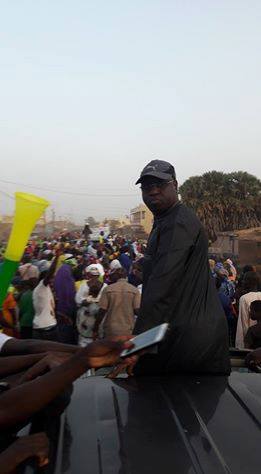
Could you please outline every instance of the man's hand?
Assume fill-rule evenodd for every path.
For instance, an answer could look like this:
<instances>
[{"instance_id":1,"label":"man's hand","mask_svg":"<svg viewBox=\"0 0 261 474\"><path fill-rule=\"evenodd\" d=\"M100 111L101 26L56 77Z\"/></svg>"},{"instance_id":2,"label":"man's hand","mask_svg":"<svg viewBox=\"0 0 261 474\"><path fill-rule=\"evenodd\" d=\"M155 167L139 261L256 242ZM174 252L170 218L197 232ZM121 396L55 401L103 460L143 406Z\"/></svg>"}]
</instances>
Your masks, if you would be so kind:
<instances>
[{"instance_id":1,"label":"man's hand","mask_svg":"<svg viewBox=\"0 0 261 474\"><path fill-rule=\"evenodd\" d=\"M92 368L99 368L107 366L112 366L120 361L120 356L121 352L125 349L131 348L133 346L131 342L128 342L129 337L128 336L126 342L119 342L111 341L107 340L94 342L89 345L81 351L82 357L87 357L88 365ZM133 358L131 357L124 360L129 365L133 363Z\"/></svg>"},{"instance_id":2,"label":"man's hand","mask_svg":"<svg viewBox=\"0 0 261 474\"><path fill-rule=\"evenodd\" d=\"M141 356L147 352L146 350L143 350L138 353L127 358L123 359L121 359L120 363L114 367L112 371L107 375L107 378L112 378L110 379L116 378L120 373L127 372L128 376L132 376L134 375L133 370L138 361L140 356ZM135 336L132 335L128 335L130 336L115 336L111 339L114 341L121 341L131 339Z\"/></svg>"},{"instance_id":3,"label":"man's hand","mask_svg":"<svg viewBox=\"0 0 261 474\"><path fill-rule=\"evenodd\" d=\"M30 381L56 367L63 363L73 356L72 354L64 352L49 352L46 356L33 366L25 372L17 384L21 384Z\"/></svg>"},{"instance_id":4,"label":"man's hand","mask_svg":"<svg viewBox=\"0 0 261 474\"><path fill-rule=\"evenodd\" d=\"M139 356L138 355L134 355L130 357L125 359L113 368L113 369L107 376L107 378L112 378L110 379L116 378L119 374L124 372L126 371L129 376L133 376L133 370L139 358Z\"/></svg>"},{"instance_id":5,"label":"man's hand","mask_svg":"<svg viewBox=\"0 0 261 474\"><path fill-rule=\"evenodd\" d=\"M260 348L249 353L246 357L245 361L247 366L252 370L258 370L258 367L256 366L261 366L261 348Z\"/></svg>"},{"instance_id":6,"label":"man's hand","mask_svg":"<svg viewBox=\"0 0 261 474\"><path fill-rule=\"evenodd\" d=\"M18 439L10 446L4 451L0 455L1 473L6 474L13 472L22 462L29 458L36 457L38 462L39 467L45 466L49 461L48 454L49 456L49 441L45 433L39 433L31 435L22 437Z\"/></svg>"},{"instance_id":7,"label":"man's hand","mask_svg":"<svg viewBox=\"0 0 261 474\"><path fill-rule=\"evenodd\" d=\"M128 376L133 376L133 369L137 362L140 356L136 354L128 358L122 359L121 360L113 369L107 376L107 378L112 378L110 379L116 378L120 373L127 372ZM126 340L131 339L135 336L132 335L128 335L130 336L114 336L111 340L116 341L120 342Z\"/></svg>"}]
</instances>

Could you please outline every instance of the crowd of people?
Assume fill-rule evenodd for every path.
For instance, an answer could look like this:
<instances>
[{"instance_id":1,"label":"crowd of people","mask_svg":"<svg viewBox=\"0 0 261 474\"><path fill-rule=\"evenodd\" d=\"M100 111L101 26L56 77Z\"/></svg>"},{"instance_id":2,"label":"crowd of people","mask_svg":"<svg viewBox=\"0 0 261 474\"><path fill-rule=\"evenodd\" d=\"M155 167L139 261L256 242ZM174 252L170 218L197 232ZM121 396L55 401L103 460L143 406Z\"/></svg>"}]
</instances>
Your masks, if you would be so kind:
<instances>
[{"instance_id":1,"label":"crowd of people","mask_svg":"<svg viewBox=\"0 0 261 474\"><path fill-rule=\"evenodd\" d=\"M97 338L109 338L132 333L135 321L140 305L142 281L142 267L144 244L135 241L129 241L121 237L108 235L106 239L102 230L97 243L83 238L74 239L70 234L62 234L56 239L51 239L40 242L36 240L32 240L28 243L21 263L4 302L0 323L4 334L18 338L26 339L30 338L57 341L70 344L78 344L83 347Z\"/></svg>"},{"instance_id":2,"label":"crowd of people","mask_svg":"<svg viewBox=\"0 0 261 474\"><path fill-rule=\"evenodd\" d=\"M78 236L63 233L55 239L40 241L36 239L30 241L27 246L21 263L4 302L0 322L3 333L9 336L25 339L43 339L84 346L96 339L111 338L132 333L140 305L142 286L142 268L146 244L114 235L105 236L102 230L98 241L94 242ZM230 347L253 349L261 346L261 283L254 266L246 265L240 272L231 259L221 260L212 255L209 261L210 269L220 301L226 316L229 332Z\"/></svg>"},{"instance_id":3,"label":"crowd of people","mask_svg":"<svg viewBox=\"0 0 261 474\"><path fill-rule=\"evenodd\" d=\"M261 283L260 278L254 266L250 265L244 266L240 274L230 258L222 262L218 261L211 257L209 261L211 272L215 282L221 304L224 310L227 320L229 332L230 347L235 347L239 349L255 349L261 347Z\"/></svg>"}]
</instances>

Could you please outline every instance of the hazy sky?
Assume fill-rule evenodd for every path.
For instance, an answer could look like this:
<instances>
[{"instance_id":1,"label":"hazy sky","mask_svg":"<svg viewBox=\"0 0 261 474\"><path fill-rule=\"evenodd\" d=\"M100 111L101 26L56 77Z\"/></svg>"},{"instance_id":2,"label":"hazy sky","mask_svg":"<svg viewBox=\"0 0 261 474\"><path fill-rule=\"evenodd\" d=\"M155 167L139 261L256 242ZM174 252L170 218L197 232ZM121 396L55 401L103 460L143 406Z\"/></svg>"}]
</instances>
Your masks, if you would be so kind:
<instances>
[{"instance_id":1,"label":"hazy sky","mask_svg":"<svg viewBox=\"0 0 261 474\"><path fill-rule=\"evenodd\" d=\"M98 217L123 215L140 202L140 195L134 184L143 166L152 159L158 158L173 162L180 183L190 176L214 169L226 171L245 170L260 177L261 124L261 0L130 0L0 0L1 11L0 20L0 138L1 180L20 183L16 185L0 182L0 191L11 194L17 190L27 190L51 200L57 216L71 216L79 223L88 215ZM12 199L0 194L0 212L7 213L12 207ZM54 190L83 194L87 195L59 194Z\"/></svg>"}]
</instances>

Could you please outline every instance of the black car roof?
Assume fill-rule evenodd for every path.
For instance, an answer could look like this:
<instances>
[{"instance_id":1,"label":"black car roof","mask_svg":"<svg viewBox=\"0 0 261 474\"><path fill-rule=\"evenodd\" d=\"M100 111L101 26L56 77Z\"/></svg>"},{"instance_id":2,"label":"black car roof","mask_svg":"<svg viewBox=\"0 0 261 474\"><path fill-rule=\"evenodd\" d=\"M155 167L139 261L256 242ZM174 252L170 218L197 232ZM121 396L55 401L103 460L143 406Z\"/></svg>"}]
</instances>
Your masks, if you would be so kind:
<instances>
[{"instance_id":1,"label":"black car roof","mask_svg":"<svg viewBox=\"0 0 261 474\"><path fill-rule=\"evenodd\" d=\"M221 473L260 474L261 470L260 456L261 436L261 376L257 374L234 372L230 377L212 376L198 376L148 377L110 380L102 377L94 377L82 378L75 382L71 401L64 415L61 425L56 457L56 466L55 473L89 474L215 474Z\"/></svg>"}]
</instances>

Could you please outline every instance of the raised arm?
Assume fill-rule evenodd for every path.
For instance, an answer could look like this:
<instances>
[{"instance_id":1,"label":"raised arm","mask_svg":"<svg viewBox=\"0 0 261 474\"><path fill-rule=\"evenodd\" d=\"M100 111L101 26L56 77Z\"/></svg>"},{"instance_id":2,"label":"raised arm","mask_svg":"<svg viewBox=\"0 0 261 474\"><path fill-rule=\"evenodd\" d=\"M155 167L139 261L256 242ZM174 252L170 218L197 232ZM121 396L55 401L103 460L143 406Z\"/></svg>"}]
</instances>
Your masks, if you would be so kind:
<instances>
[{"instance_id":1,"label":"raised arm","mask_svg":"<svg viewBox=\"0 0 261 474\"><path fill-rule=\"evenodd\" d=\"M47 286L48 286L50 282L53 277L55 272L58 259L60 255L60 250L58 249L55 256L47 273L43 280L44 285Z\"/></svg>"},{"instance_id":2,"label":"raised arm","mask_svg":"<svg viewBox=\"0 0 261 474\"><path fill-rule=\"evenodd\" d=\"M79 347L74 345L64 344L52 341L45 340L29 339L24 340L20 339L11 338L4 344L1 351L1 355L8 356L28 354L36 354L50 352L63 352L76 353L79 349Z\"/></svg>"},{"instance_id":3,"label":"raised arm","mask_svg":"<svg viewBox=\"0 0 261 474\"><path fill-rule=\"evenodd\" d=\"M35 354L31 355L16 356L6 357L1 357L0 360L0 377L20 372L30 367L41 360L46 354Z\"/></svg>"},{"instance_id":4,"label":"raised arm","mask_svg":"<svg viewBox=\"0 0 261 474\"><path fill-rule=\"evenodd\" d=\"M71 383L82 374L90 367L96 368L113 365L119 360L119 356L122 350L133 345L129 343L118 343L110 341L94 342L68 359L67 361L43 375L30 382L27 382L2 394L0 398L0 429L4 429L15 425L26 420L35 413L43 408L56 397Z\"/></svg>"}]
</instances>

